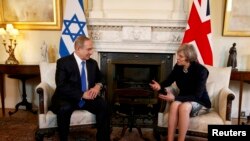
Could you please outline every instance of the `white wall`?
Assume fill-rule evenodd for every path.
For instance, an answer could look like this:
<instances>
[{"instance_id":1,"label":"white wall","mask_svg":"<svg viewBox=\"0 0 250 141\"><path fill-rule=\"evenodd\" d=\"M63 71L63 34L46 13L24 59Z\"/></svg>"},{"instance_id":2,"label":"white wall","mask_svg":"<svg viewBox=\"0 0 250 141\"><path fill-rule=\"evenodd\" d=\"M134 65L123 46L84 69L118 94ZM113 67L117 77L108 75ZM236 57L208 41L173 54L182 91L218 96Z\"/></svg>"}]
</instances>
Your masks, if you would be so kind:
<instances>
[{"instance_id":1,"label":"white wall","mask_svg":"<svg viewBox=\"0 0 250 141\"><path fill-rule=\"evenodd\" d=\"M241 69L250 69L250 62L248 61L250 58L250 49L249 51L250 43L250 37L228 37L222 36L224 12L225 4L225 0L215 1L217 0L210 0L211 8L211 12L213 39L213 43L212 48L213 46L214 56L215 66L226 66L227 61L229 53L229 49L232 45L234 41L237 45L236 46L237 50L238 68Z\"/></svg>"},{"instance_id":2,"label":"white wall","mask_svg":"<svg viewBox=\"0 0 250 141\"><path fill-rule=\"evenodd\" d=\"M130 0L125 0L127 1L121 0L107 0L103 1L103 8L105 9L104 16L108 18L112 17L113 18L125 18L129 17L130 18L143 19L151 17L153 19L159 19L166 18L169 16L165 13L167 13L167 11L171 11L173 8L173 2L169 0L168 1L164 0L136 0L138 1ZM159 14L154 14L157 13Z\"/></svg>"},{"instance_id":3,"label":"white wall","mask_svg":"<svg viewBox=\"0 0 250 141\"><path fill-rule=\"evenodd\" d=\"M212 25L212 46L214 53L214 66L226 66L227 59L229 54L228 52L233 42L237 43L236 47L238 52L237 56L239 69L250 69L250 50L250 37L223 37L222 34L223 20L224 16L225 0L210 0L211 13ZM41 53L40 48L44 40L50 45L54 45L58 47L60 36L60 31L31 30L20 30L21 35L18 39L18 46L16 50L17 59L24 64L38 64L40 60L40 55ZM145 7L142 11L148 8L152 3L156 3L150 9L154 11L160 6L158 10L165 11L169 11L171 8L172 1L160 0L141 0L133 1L135 0L118 1L124 3L121 5L117 1L119 0L105 0L103 8L107 10L106 14L111 10L116 10L120 8L128 10L128 14L124 16L126 16L134 18L133 14L129 13L130 7L132 3L134 10L138 7L144 6ZM19 92L21 92L21 87L20 83L16 80L7 78L5 83L7 84L5 90L6 91L5 104L6 108L14 108L15 104L22 100ZM34 97L34 88L39 82L37 79L27 81L27 86L28 102L32 99L34 104L37 105L38 103L37 96ZM230 84L230 88L237 94L235 99L233 103L233 117L237 117L238 101L238 87L239 83L233 80ZM247 111L247 115L250 111L250 109L246 107L250 107L250 103L247 103L247 99L250 99L250 95L247 94L250 90L249 84L245 84L244 89L243 97L242 110ZM2 46L0 48L0 63L4 63L7 57L7 54ZM119 15L114 15L108 14L107 16L119 17ZM65 6L65 0L63 0L63 6ZM90 6L93 2L89 2ZM144 18L151 18L148 16ZM188 5L183 5L186 7ZM166 7L164 10L164 5ZM122 12L122 17L124 14ZM150 17L153 19L155 17ZM144 3L143 5L140 3Z\"/></svg>"},{"instance_id":4,"label":"white wall","mask_svg":"<svg viewBox=\"0 0 250 141\"><path fill-rule=\"evenodd\" d=\"M215 66L226 66L229 53L229 49L232 45L234 41L236 43L237 53L238 69L250 69L250 60L249 62L250 56L250 37L226 37L222 36L224 12L225 6L225 0L210 0L211 8L212 30L213 35L212 40L213 44L212 44L214 56L214 60ZM250 98L250 94L249 96L250 89L249 84L245 83L244 86L243 96L242 101L242 106L241 110L246 112L246 114L249 114L250 110L250 104L248 101ZM235 81L231 81L230 84L230 88L235 92L236 96L235 100L233 102L233 117L237 117L238 116L239 86L239 82Z\"/></svg>"}]
</instances>

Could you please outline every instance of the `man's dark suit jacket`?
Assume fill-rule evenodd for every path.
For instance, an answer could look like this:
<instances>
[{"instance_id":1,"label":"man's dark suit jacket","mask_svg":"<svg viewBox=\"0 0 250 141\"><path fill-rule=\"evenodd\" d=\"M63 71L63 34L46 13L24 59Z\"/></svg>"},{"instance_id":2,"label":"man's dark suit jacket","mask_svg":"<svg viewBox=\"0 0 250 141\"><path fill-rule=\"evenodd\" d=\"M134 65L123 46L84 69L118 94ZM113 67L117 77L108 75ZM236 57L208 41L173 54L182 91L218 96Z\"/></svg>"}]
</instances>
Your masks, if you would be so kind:
<instances>
[{"instance_id":1,"label":"man's dark suit jacket","mask_svg":"<svg viewBox=\"0 0 250 141\"><path fill-rule=\"evenodd\" d=\"M56 83L56 89L54 94L52 98L52 103L50 109L55 113L59 110L60 106L60 103L64 101L70 102L72 106L77 106L83 94L82 90L81 89L81 79L79 70L77 62L72 53L71 55L58 59L56 69L56 73L55 77ZM87 73L88 81L88 86L89 88L94 87L96 83L103 83L103 78L98 66L97 62L93 59L90 58L89 60L86 60Z\"/></svg>"}]
</instances>

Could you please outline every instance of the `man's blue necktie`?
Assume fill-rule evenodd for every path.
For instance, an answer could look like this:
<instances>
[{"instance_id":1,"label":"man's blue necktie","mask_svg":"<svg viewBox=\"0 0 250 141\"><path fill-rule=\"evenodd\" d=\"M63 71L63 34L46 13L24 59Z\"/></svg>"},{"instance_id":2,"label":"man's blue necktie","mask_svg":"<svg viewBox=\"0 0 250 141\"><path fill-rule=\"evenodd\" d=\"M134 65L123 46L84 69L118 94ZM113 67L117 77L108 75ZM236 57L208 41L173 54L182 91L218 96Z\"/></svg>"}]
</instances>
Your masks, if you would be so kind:
<instances>
[{"instance_id":1,"label":"man's blue necktie","mask_svg":"<svg viewBox=\"0 0 250 141\"><path fill-rule=\"evenodd\" d=\"M85 92L87 90L86 81L85 67L85 63L86 62L82 61L82 68L81 77L82 91ZM82 98L81 99L78 105L79 105L80 109L81 108L84 106L85 102Z\"/></svg>"}]
</instances>

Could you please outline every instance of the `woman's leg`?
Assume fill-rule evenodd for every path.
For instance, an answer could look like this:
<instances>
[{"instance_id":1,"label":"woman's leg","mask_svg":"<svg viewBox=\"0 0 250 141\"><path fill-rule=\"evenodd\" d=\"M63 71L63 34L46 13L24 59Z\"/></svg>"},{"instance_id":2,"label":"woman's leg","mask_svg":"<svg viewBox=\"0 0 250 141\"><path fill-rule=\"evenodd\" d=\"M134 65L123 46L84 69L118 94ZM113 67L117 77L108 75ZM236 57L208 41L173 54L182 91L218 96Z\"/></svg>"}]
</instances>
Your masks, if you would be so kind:
<instances>
[{"instance_id":1,"label":"woman's leg","mask_svg":"<svg viewBox=\"0 0 250 141\"><path fill-rule=\"evenodd\" d=\"M181 103L182 102L176 101L175 101L171 103L168 117L168 141L174 141L175 132L177 124L178 120L177 122L178 116L178 108Z\"/></svg>"},{"instance_id":2,"label":"woman's leg","mask_svg":"<svg viewBox=\"0 0 250 141\"><path fill-rule=\"evenodd\" d=\"M180 106L179 104L179 109L178 126L179 132L178 141L184 141L185 139L189 124L190 117L190 113L192 109L192 106L190 102L186 102L182 103Z\"/></svg>"}]
</instances>

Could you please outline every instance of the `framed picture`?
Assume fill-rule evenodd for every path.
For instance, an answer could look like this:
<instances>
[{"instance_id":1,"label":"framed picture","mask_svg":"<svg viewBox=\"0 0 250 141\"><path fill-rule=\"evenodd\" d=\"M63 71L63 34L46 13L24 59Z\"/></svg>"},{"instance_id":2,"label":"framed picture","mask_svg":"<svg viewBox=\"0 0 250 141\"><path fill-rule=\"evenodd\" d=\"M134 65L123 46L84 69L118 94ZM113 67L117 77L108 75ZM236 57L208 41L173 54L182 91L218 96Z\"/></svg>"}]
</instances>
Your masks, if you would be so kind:
<instances>
[{"instance_id":1,"label":"framed picture","mask_svg":"<svg viewBox=\"0 0 250 141\"><path fill-rule=\"evenodd\" d=\"M16 29L43 30L60 30L61 28L62 14L62 1L60 0L0 0L0 26L5 26L6 23L10 23L14 25Z\"/></svg>"},{"instance_id":2,"label":"framed picture","mask_svg":"<svg viewBox=\"0 0 250 141\"><path fill-rule=\"evenodd\" d=\"M248 0L227 0L226 3L225 13L224 17L224 21L223 36L250 36L250 8L249 10L250 1Z\"/></svg>"}]
</instances>

